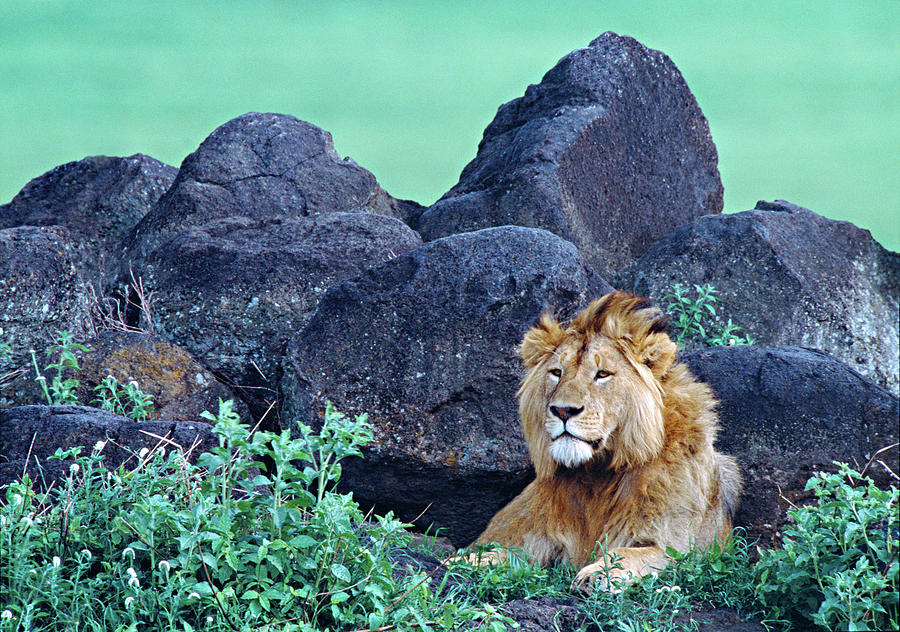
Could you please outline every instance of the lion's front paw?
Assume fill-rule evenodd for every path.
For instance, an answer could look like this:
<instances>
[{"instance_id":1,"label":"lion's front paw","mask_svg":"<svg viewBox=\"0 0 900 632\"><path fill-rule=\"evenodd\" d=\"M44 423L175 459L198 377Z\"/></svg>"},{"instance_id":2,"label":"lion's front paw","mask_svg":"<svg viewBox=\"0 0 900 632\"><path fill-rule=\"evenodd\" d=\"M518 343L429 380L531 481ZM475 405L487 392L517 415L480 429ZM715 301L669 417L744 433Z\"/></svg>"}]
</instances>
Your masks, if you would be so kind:
<instances>
[{"instance_id":1,"label":"lion's front paw","mask_svg":"<svg viewBox=\"0 0 900 632\"><path fill-rule=\"evenodd\" d=\"M578 572L569 589L573 592L579 592L589 596L595 588L616 593L621 592L627 584L635 581L636 577L632 572L626 569L615 567L611 568L608 560L600 560L600 561L587 565Z\"/></svg>"},{"instance_id":2,"label":"lion's front paw","mask_svg":"<svg viewBox=\"0 0 900 632\"><path fill-rule=\"evenodd\" d=\"M648 546L646 547L621 547L611 549L608 554L602 554L599 560L582 568L571 585L571 590L590 594L595 586L613 592L619 592L646 574L656 575L666 565L667 559L660 547Z\"/></svg>"}]
</instances>

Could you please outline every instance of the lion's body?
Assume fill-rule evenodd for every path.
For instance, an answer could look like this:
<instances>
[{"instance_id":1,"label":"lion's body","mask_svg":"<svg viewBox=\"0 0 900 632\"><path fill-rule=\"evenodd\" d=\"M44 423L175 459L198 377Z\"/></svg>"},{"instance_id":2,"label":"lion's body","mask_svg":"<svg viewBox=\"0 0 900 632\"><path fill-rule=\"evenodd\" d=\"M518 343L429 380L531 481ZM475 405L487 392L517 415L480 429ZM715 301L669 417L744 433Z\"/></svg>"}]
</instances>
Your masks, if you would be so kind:
<instances>
[{"instance_id":1,"label":"lion's body","mask_svg":"<svg viewBox=\"0 0 900 632\"><path fill-rule=\"evenodd\" d=\"M547 316L526 335L520 351L528 371L519 393L521 422L537 477L522 493L496 514L478 541L520 547L544 566L561 559L583 567L596 551L598 541L622 559L624 577L654 572L666 563L666 546L682 551L728 538L741 481L734 459L715 452L713 445L718 427L714 396L708 386L694 379L685 365L675 362L676 347L663 331L660 313L629 294L615 292L594 302L566 328ZM605 560L586 567L576 581L587 584Z\"/></svg>"}]
</instances>

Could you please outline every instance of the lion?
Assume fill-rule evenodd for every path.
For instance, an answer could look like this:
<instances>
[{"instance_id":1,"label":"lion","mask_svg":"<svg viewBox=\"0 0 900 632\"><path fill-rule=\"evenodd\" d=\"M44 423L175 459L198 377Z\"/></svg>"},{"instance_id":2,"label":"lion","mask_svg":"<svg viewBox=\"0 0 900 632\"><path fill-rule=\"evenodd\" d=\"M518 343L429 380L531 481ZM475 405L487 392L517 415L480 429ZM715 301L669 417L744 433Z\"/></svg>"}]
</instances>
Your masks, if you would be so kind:
<instances>
[{"instance_id":1,"label":"lion","mask_svg":"<svg viewBox=\"0 0 900 632\"><path fill-rule=\"evenodd\" d=\"M728 540L742 481L734 458L717 453L713 446L718 429L717 402L709 386L697 380L685 365L676 360L677 347L665 332L667 317L642 298L618 290L592 302L567 326L546 312L525 336L518 350L527 372L518 391L520 420L537 478L494 516L476 543L519 548L543 567L563 560L579 567L572 589L590 592L597 572L603 588L616 589L649 573L656 574L668 564L667 547L682 551ZM471 553L468 562L495 563L507 556L501 548L486 555ZM589 564L601 545L599 559Z\"/></svg>"}]
</instances>

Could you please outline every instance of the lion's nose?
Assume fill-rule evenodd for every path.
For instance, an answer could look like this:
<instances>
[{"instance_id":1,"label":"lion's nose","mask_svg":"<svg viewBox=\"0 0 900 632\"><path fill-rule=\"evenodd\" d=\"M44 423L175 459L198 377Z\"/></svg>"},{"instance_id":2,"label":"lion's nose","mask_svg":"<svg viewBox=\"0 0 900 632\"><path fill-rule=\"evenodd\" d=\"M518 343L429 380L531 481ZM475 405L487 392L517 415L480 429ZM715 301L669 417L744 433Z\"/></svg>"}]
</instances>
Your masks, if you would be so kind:
<instances>
[{"instance_id":1,"label":"lion's nose","mask_svg":"<svg viewBox=\"0 0 900 632\"><path fill-rule=\"evenodd\" d=\"M569 419L578 415L584 410L584 407L574 407L554 406L550 406L551 413L565 423Z\"/></svg>"}]
</instances>

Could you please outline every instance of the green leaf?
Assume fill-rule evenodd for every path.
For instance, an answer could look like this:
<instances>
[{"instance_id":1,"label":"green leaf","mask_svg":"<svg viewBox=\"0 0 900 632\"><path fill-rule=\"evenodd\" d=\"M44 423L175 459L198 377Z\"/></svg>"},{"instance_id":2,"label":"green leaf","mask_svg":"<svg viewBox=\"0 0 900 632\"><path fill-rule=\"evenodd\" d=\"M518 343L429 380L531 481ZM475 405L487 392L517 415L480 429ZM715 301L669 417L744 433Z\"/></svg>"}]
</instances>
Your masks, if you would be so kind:
<instances>
[{"instance_id":1,"label":"green leaf","mask_svg":"<svg viewBox=\"0 0 900 632\"><path fill-rule=\"evenodd\" d=\"M318 541L310 536L301 534L301 535L296 536L289 541L291 546L300 549L310 548L314 547L318 545Z\"/></svg>"},{"instance_id":2,"label":"green leaf","mask_svg":"<svg viewBox=\"0 0 900 632\"><path fill-rule=\"evenodd\" d=\"M335 563L331 565L331 571L334 576L338 579L347 583L350 583L351 579L351 575L348 569L341 564Z\"/></svg>"}]
</instances>

